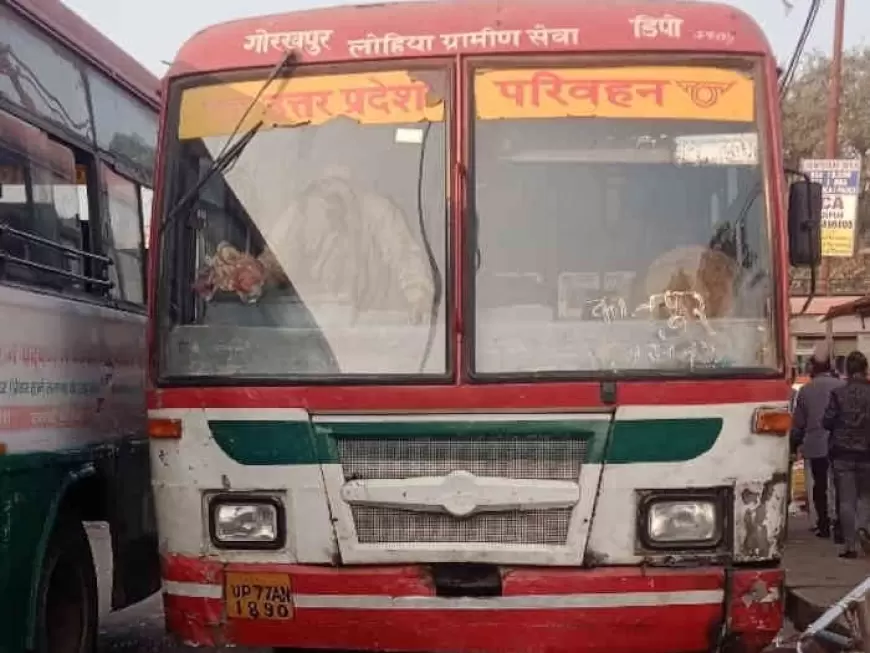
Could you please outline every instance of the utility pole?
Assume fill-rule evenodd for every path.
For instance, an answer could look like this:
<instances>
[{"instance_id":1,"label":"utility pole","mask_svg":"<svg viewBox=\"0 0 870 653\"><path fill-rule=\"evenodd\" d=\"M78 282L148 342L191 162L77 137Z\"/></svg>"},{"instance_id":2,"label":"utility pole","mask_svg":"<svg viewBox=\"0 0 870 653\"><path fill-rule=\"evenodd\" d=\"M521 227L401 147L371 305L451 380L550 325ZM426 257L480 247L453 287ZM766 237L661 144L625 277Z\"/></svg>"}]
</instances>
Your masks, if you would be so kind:
<instances>
[{"instance_id":1,"label":"utility pole","mask_svg":"<svg viewBox=\"0 0 870 653\"><path fill-rule=\"evenodd\" d=\"M828 111L826 129L825 156L829 159L837 159L839 152L839 126L841 98L843 39L845 15L845 0L836 0L834 34L834 40L831 64L831 75L828 98ZM829 258L823 258L821 265L822 294L830 297L830 262ZM826 320L826 343L830 359L833 365L836 360L834 348L833 320Z\"/></svg>"},{"instance_id":2,"label":"utility pole","mask_svg":"<svg viewBox=\"0 0 870 653\"><path fill-rule=\"evenodd\" d=\"M826 158L831 159L839 158L839 130L842 78L842 64L845 12L845 0L836 0L834 34L834 40L831 64L831 76L828 95L828 109L826 129L825 154ZM821 277L824 295L830 296L830 268L828 258L823 258L821 266Z\"/></svg>"}]
</instances>

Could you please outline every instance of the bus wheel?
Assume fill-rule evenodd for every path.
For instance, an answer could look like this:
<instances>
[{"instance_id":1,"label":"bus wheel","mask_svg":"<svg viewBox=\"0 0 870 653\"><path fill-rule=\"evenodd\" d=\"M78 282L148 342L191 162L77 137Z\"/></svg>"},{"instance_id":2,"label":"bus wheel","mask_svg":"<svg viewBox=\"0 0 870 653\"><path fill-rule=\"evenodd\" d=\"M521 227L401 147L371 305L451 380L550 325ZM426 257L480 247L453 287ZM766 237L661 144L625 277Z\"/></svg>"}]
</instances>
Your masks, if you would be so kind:
<instances>
[{"instance_id":1,"label":"bus wheel","mask_svg":"<svg viewBox=\"0 0 870 653\"><path fill-rule=\"evenodd\" d=\"M98 594L94 564L88 538L82 523L70 517L60 517L51 538L43 564L38 595L36 629L36 653L91 653L95 650L99 617Z\"/></svg>"}]
</instances>

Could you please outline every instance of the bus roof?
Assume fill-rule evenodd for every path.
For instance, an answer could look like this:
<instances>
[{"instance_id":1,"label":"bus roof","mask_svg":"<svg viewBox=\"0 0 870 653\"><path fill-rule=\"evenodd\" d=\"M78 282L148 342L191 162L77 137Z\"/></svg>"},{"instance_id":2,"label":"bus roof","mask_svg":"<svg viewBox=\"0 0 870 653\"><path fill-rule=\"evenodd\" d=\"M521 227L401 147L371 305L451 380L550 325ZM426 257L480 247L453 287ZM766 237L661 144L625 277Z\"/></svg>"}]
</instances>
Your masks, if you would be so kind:
<instances>
[{"instance_id":1,"label":"bus roof","mask_svg":"<svg viewBox=\"0 0 870 653\"><path fill-rule=\"evenodd\" d=\"M107 75L156 109L159 105L160 80L132 57L81 17L58 0L9 0L9 5L25 17L48 32L85 59L88 63Z\"/></svg>"},{"instance_id":2,"label":"bus roof","mask_svg":"<svg viewBox=\"0 0 870 653\"><path fill-rule=\"evenodd\" d=\"M256 17L218 24L196 34L181 47L167 76L275 65L288 47L295 49L301 62L331 62L353 60L377 60L413 56L448 56L463 53L519 53L574 51L606 52L621 51L680 51L772 55L769 44L758 24L744 12L726 4L675 0L428 0L420 1L332 7Z\"/></svg>"}]
</instances>

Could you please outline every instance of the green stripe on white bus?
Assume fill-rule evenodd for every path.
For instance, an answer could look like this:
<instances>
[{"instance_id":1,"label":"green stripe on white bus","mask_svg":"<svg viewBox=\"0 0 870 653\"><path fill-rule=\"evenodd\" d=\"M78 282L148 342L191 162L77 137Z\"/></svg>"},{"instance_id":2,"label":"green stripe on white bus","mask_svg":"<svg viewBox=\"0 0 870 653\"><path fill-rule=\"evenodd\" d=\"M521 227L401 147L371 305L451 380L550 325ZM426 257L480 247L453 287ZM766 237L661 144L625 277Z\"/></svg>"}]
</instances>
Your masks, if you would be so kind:
<instances>
[{"instance_id":1,"label":"green stripe on white bus","mask_svg":"<svg viewBox=\"0 0 870 653\"><path fill-rule=\"evenodd\" d=\"M209 426L215 442L228 457L243 465L295 465L339 463L336 441L347 439L375 439L380 441L394 439L540 438L551 440L578 439L587 442L585 462L617 464L667 462L683 462L701 456L712 448L722 431L722 418L649 419L616 421L612 424L604 420L560 420L557 416L551 421L525 420L519 415L516 422L458 421L409 422L391 421L332 422L319 420L314 426L305 421L209 420Z\"/></svg>"}]
</instances>

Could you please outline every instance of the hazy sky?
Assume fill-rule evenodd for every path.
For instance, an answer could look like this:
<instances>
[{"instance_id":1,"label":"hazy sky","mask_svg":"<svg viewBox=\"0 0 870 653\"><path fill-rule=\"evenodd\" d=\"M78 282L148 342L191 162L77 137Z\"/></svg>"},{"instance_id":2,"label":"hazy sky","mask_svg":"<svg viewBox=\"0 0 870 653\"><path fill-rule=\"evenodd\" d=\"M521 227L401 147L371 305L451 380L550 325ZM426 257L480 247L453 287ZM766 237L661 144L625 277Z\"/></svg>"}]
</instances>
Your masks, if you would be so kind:
<instances>
[{"instance_id":1,"label":"hazy sky","mask_svg":"<svg viewBox=\"0 0 870 653\"><path fill-rule=\"evenodd\" d=\"M160 62L171 60L182 42L199 29L213 23L246 16L275 13L319 6L352 3L339 0L150 0L143 2L128 0L63 0L70 6L160 76L166 67ZM781 60L789 56L802 26L810 0L789 0L795 7L787 14L782 0L726 0L731 4L751 13L764 29ZM846 41L847 46L870 42L870 0L847 0ZM807 48L830 51L833 37L833 0L823 0L823 6Z\"/></svg>"}]
</instances>

